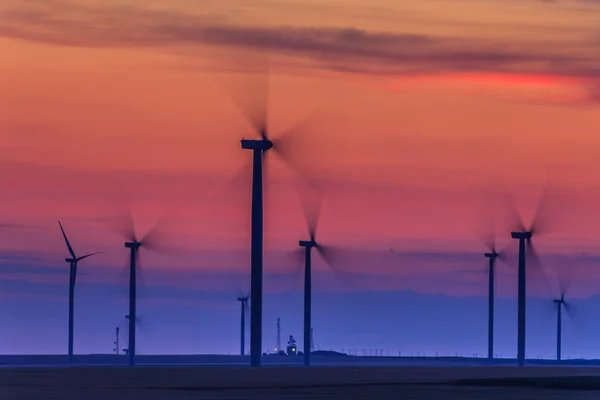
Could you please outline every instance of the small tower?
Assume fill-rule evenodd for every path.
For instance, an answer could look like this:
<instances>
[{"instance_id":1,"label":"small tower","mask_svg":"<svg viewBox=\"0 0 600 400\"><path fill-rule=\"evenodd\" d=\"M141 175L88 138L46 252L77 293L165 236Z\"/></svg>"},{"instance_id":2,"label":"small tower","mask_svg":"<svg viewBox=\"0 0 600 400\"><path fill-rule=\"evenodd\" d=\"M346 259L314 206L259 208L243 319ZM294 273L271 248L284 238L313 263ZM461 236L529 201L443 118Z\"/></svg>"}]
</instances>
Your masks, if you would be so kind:
<instances>
[{"instance_id":1,"label":"small tower","mask_svg":"<svg viewBox=\"0 0 600 400\"><path fill-rule=\"evenodd\" d=\"M278 317L276 326L277 328L277 338L276 349L276 354L279 354L280 351L282 351L281 346L281 332L280 317L279 319Z\"/></svg>"},{"instance_id":2,"label":"small tower","mask_svg":"<svg viewBox=\"0 0 600 400\"><path fill-rule=\"evenodd\" d=\"M312 352L314 351L314 347L313 332L313 328L311 328L310 333L310 351Z\"/></svg>"},{"instance_id":3,"label":"small tower","mask_svg":"<svg viewBox=\"0 0 600 400\"><path fill-rule=\"evenodd\" d=\"M114 344L115 345L114 350L117 355L119 355L119 327L116 327L116 335L115 339Z\"/></svg>"}]
</instances>

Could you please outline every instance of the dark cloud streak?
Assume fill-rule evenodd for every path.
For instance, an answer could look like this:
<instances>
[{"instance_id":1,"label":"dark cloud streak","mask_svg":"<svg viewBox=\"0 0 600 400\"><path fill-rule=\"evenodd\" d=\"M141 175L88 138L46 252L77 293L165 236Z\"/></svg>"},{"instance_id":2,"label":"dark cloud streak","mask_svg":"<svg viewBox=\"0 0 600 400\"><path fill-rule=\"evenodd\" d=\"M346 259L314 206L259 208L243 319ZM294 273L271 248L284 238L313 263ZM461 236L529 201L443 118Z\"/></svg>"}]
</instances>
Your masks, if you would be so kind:
<instances>
[{"instance_id":1,"label":"dark cloud streak","mask_svg":"<svg viewBox=\"0 0 600 400\"><path fill-rule=\"evenodd\" d=\"M59 45L93 47L141 47L168 50L175 47L200 45L232 47L244 50L262 50L311 60L318 67L334 71L379 74L454 72L501 72L554 74L571 76L596 77L600 74L595 41L591 36L589 43L579 43L577 52L565 44L535 43L529 40L518 43L495 42L484 38L472 39L441 37L400 33L370 32L354 28L300 27L250 27L227 24L227 16L180 14L170 12L122 6L94 7L82 3L51 1L29 1L0 13L0 36Z\"/></svg>"}]
</instances>

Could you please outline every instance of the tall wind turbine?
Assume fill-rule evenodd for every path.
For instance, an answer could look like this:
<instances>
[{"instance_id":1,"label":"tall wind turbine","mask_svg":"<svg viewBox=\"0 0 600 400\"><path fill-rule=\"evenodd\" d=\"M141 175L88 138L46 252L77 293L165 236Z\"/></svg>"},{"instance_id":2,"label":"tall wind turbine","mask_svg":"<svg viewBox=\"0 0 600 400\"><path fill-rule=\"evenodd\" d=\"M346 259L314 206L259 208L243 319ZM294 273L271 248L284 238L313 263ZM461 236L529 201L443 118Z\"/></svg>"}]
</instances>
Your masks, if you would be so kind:
<instances>
[{"instance_id":1,"label":"tall wind turbine","mask_svg":"<svg viewBox=\"0 0 600 400\"><path fill-rule=\"evenodd\" d=\"M136 352L136 327L139 321L137 314L137 272L140 263L139 250L142 246L148 249L156 249L156 241L151 239L156 232L156 224L142 239L138 239L135 230L132 216L128 215L126 228L122 232L126 240L124 246L129 249L129 313L126 317L128 321L129 328L128 333L128 351L129 365L134 367Z\"/></svg>"},{"instance_id":2,"label":"tall wind turbine","mask_svg":"<svg viewBox=\"0 0 600 400\"><path fill-rule=\"evenodd\" d=\"M276 140L272 140L268 127L268 99L270 77L267 64L264 70L259 75L260 85L249 90L250 93L242 93L243 97L249 95L254 99L250 102L231 98L251 125L255 135L259 138L253 139L241 138L241 148L253 151L252 166L251 225L251 275L250 294L251 298L250 317L250 350L251 366L260 366L262 353L262 314L263 292L263 173L263 165L267 166L267 154L271 151L275 151L289 167L293 167L292 163L288 156L289 144L283 142L292 136L297 136L299 132L299 126L289 129Z\"/></svg>"},{"instance_id":3,"label":"tall wind turbine","mask_svg":"<svg viewBox=\"0 0 600 400\"><path fill-rule=\"evenodd\" d=\"M80 257L77 257L69 241L60 221L58 221L65 242L71 258L65 258L65 262L69 263L70 270L69 283L69 316L68 339L68 360L71 364L73 360L74 330L74 296L76 280L78 262L91 256L101 253L101 252L90 253Z\"/></svg>"},{"instance_id":4,"label":"tall wind turbine","mask_svg":"<svg viewBox=\"0 0 600 400\"><path fill-rule=\"evenodd\" d=\"M518 366L524 366L526 357L526 300L527 296L526 287L527 282L526 261L527 254L532 261L532 266L538 268L538 272L543 272L541 264L534 246L533 247L532 238L534 234L538 235L545 229L539 230L543 223L542 218L548 216L541 213L539 204L534 216L533 221L527 229L521 219L513 203L511 203L513 216L515 220L517 229L511 233L511 237L519 241L518 266L518 329L517 336L518 340L517 349Z\"/></svg>"},{"instance_id":5,"label":"tall wind turbine","mask_svg":"<svg viewBox=\"0 0 600 400\"><path fill-rule=\"evenodd\" d=\"M240 353L243 357L245 354L245 315L248 308L248 301L249 297L247 294L246 296L240 297L236 300L240 302L241 308L241 326Z\"/></svg>"}]
</instances>

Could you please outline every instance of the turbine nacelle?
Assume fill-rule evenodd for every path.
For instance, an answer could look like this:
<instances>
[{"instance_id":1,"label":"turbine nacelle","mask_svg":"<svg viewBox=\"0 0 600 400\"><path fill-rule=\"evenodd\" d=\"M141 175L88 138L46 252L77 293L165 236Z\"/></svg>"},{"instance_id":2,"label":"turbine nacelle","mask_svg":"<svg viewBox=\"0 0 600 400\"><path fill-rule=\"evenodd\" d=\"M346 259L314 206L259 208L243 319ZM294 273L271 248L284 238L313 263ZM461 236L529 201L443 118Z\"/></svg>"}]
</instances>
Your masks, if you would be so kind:
<instances>
[{"instance_id":1,"label":"turbine nacelle","mask_svg":"<svg viewBox=\"0 0 600 400\"><path fill-rule=\"evenodd\" d=\"M272 148L273 146L273 142L267 139L253 140L246 139L242 139L241 141L241 145L243 149L257 150L266 151Z\"/></svg>"},{"instance_id":2,"label":"turbine nacelle","mask_svg":"<svg viewBox=\"0 0 600 400\"><path fill-rule=\"evenodd\" d=\"M488 252L484 253L484 256L487 258L494 258L494 259L498 257L500 255L494 251L492 252Z\"/></svg>"},{"instance_id":3,"label":"turbine nacelle","mask_svg":"<svg viewBox=\"0 0 600 400\"><path fill-rule=\"evenodd\" d=\"M135 241L133 242L125 242L125 247L128 248L132 248L137 250L138 249L142 246L142 242Z\"/></svg>"},{"instance_id":4,"label":"turbine nacelle","mask_svg":"<svg viewBox=\"0 0 600 400\"><path fill-rule=\"evenodd\" d=\"M318 244L313 240L306 241L302 240L300 241L299 242L299 246L302 247L309 248L318 247Z\"/></svg>"},{"instance_id":5,"label":"turbine nacelle","mask_svg":"<svg viewBox=\"0 0 600 400\"><path fill-rule=\"evenodd\" d=\"M528 240L532 238L532 232L530 231L522 231L520 232L511 232L511 237L514 239L521 239Z\"/></svg>"},{"instance_id":6,"label":"turbine nacelle","mask_svg":"<svg viewBox=\"0 0 600 400\"><path fill-rule=\"evenodd\" d=\"M239 297L237 300L241 302L246 302L248 301L248 297Z\"/></svg>"},{"instance_id":7,"label":"turbine nacelle","mask_svg":"<svg viewBox=\"0 0 600 400\"><path fill-rule=\"evenodd\" d=\"M76 262L77 262L77 260L72 258L65 258L65 262L71 263Z\"/></svg>"}]
</instances>

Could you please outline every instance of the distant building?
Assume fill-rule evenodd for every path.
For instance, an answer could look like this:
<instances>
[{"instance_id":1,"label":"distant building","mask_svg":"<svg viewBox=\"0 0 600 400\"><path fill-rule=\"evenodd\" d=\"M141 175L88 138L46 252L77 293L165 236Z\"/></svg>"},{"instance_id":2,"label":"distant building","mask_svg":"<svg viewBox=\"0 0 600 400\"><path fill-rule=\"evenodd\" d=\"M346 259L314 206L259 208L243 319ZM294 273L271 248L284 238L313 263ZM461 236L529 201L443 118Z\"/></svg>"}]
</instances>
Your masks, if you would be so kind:
<instances>
[{"instance_id":1,"label":"distant building","mask_svg":"<svg viewBox=\"0 0 600 400\"><path fill-rule=\"evenodd\" d=\"M289 339L287 345L287 354L290 355L296 355L297 353L297 349L296 342L293 336L291 335L290 334Z\"/></svg>"}]
</instances>

